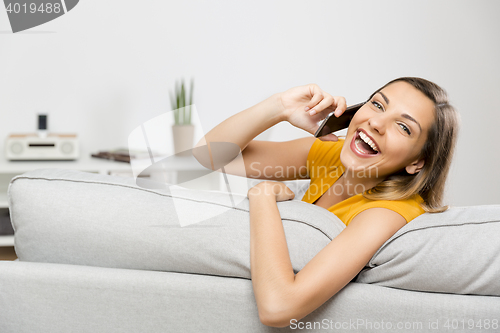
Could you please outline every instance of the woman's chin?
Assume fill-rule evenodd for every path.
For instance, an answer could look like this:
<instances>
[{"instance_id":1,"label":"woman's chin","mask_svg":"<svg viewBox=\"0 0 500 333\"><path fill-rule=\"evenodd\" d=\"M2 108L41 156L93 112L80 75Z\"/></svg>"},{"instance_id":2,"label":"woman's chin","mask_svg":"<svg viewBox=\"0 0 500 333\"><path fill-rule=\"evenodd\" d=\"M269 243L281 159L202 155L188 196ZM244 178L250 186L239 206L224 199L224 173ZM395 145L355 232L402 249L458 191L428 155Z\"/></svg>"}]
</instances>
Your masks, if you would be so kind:
<instances>
[{"instance_id":1,"label":"woman's chin","mask_svg":"<svg viewBox=\"0 0 500 333\"><path fill-rule=\"evenodd\" d=\"M379 179L381 176L381 171L378 165L374 165L373 161L369 161L365 159L361 159L357 157L347 153L342 152L340 156L341 163L346 169L344 173L348 172L350 176L353 176L357 178L364 178Z\"/></svg>"},{"instance_id":2,"label":"woman's chin","mask_svg":"<svg viewBox=\"0 0 500 333\"><path fill-rule=\"evenodd\" d=\"M340 159L342 164L345 168L351 172L361 172L371 168L369 164L368 164L366 160L361 160L358 158L354 156L344 156L341 152Z\"/></svg>"}]
</instances>

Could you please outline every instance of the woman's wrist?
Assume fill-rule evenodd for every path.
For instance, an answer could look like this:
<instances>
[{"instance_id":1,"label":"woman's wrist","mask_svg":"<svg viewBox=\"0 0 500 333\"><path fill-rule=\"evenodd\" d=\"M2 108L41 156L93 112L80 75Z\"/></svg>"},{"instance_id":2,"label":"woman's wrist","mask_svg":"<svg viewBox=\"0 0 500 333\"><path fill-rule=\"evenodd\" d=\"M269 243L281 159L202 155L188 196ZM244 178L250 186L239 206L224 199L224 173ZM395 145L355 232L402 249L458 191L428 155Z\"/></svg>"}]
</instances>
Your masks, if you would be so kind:
<instances>
[{"instance_id":1,"label":"woman's wrist","mask_svg":"<svg viewBox=\"0 0 500 333\"><path fill-rule=\"evenodd\" d=\"M274 199L272 200L276 200L276 194L273 185L270 183L265 181L258 184L250 189L247 194L248 198L251 199L258 197L268 197Z\"/></svg>"},{"instance_id":2,"label":"woman's wrist","mask_svg":"<svg viewBox=\"0 0 500 333\"><path fill-rule=\"evenodd\" d=\"M270 97L271 100L274 105L272 108L274 111L274 117L276 117L277 121L277 123L284 121L288 121L288 116L286 113L281 99L282 93L276 93Z\"/></svg>"}]
</instances>

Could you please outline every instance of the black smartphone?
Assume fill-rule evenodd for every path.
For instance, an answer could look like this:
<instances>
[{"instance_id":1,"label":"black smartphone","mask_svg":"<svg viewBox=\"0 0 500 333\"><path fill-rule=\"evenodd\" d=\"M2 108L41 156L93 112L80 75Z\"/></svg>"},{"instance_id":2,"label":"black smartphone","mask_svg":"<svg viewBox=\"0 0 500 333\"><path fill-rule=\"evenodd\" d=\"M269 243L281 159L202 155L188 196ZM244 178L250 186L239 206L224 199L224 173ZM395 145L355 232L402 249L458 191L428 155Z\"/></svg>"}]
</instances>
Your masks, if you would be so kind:
<instances>
[{"instance_id":1,"label":"black smartphone","mask_svg":"<svg viewBox=\"0 0 500 333\"><path fill-rule=\"evenodd\" d=\"M337 131L348 127L354 115L366 102L361 103L357 104L347 107L343 114L337 118L334 114L334 112L332 112L323 120L318 129L314 135L316 137L320 137Z\"/></svg>"}]
</instances>

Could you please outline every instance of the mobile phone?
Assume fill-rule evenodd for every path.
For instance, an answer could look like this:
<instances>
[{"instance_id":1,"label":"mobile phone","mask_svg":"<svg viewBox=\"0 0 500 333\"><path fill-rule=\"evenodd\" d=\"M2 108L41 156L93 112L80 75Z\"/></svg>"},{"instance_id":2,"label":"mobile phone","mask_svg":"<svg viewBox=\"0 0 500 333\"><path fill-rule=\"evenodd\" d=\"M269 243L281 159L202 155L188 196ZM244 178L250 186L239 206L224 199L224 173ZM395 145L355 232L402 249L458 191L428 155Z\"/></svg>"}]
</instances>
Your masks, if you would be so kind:
<instances>
[{"instance_id":1,"label":"mobile phone","mask_svg":"<svg viewBox=\"0 0 500 333\"><path fill-rule=\"evenodd\" d=\"M38 114L38 136L42 138L46 138L47 136L47 114Z\"/></svg>"},{"instance_id":2,"label":"mobile phone","mask_svg":"<svg viewBox=\"0 0 500 333\"><path fill-rule=\"evenodd\" d=\"M314 135L316 137L320 137L337 131L348 127L354 115L366 102L356 104L348 107L341 116L337 118L334 114L334 112L332 112L323 120L318 129Z\"/></svg>"}]
</instances>

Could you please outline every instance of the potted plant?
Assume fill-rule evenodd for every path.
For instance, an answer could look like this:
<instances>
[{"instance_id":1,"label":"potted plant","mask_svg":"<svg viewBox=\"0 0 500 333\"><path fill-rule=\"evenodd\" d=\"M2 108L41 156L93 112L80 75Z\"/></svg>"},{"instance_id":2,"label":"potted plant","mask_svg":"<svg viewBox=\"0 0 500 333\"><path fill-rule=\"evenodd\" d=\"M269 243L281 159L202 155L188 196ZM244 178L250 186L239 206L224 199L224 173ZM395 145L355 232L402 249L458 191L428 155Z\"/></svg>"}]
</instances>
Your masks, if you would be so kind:
<instances>
[{"instance_id":1,"label":"potted plant","mask_svg":"<svg viewBox=\"0 0 500 333\"><path fill-rule=\"evenodd\" d=\"M172 109L174 113L174 119L175 123L172 127L175 154L184 155L189 155L190 149L193 149L194 127L191 122L191 115L193 100L193 94L194 80L191 79L189 94L189 100L185 98L187 96L183 79L180 83L176 81L175 90L175 95L171 90L170 94L170 98Z\"/></svg>"}]
</instances>

